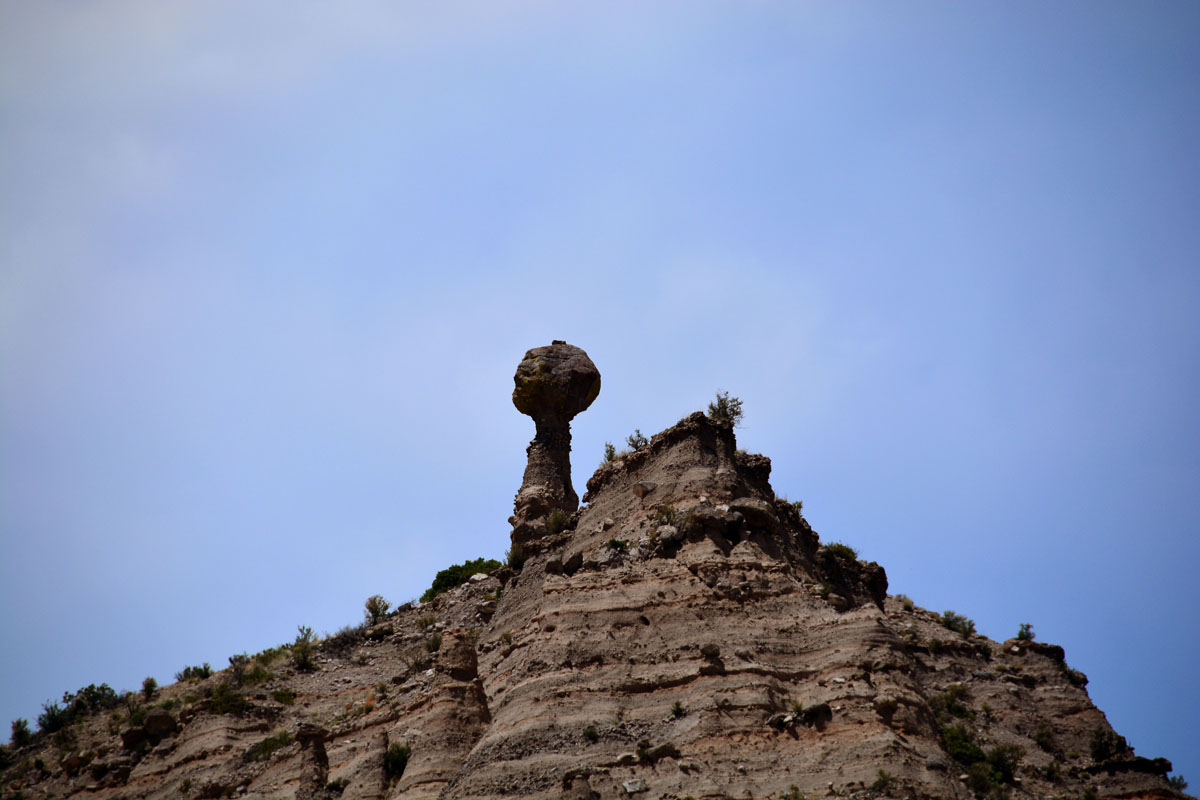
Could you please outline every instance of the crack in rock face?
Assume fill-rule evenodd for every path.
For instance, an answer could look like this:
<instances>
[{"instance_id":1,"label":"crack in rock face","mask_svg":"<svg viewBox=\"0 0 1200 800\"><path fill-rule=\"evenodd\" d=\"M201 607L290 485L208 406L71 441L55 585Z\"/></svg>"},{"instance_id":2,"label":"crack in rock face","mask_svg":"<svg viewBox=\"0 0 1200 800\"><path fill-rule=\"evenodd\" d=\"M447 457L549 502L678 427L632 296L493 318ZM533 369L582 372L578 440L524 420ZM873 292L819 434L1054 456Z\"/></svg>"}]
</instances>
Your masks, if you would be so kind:
<instances>
[{"instance_id":1,"label":"crack in rock face","mask_svg":"<svg viewBox=\"0 0 1200 800\"><path fill-rule=\"evenodd\" d=\"M513 403L520 412L533 417L537 432L527 449L528 459L521 486L514 503L514 540L533 538L546 527L537 523L556 509L570 515L578 508L579 500L571 482L570 467L570 420L590 406L599 393L601 384L600 373L584 350L557 339L550 345L529 350L518 366L514 378Z\"/></svg>"}]
</instances>

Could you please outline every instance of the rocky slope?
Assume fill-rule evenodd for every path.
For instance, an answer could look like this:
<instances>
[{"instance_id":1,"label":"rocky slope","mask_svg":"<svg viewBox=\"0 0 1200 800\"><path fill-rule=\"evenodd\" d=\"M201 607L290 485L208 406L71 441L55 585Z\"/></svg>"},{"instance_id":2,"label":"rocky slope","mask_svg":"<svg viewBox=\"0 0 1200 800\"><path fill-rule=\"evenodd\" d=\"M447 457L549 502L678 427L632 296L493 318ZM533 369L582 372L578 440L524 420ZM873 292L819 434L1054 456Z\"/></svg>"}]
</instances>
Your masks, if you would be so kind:
<instances>
[{"instance_id":1,"label":"rocky slope","mask_svg":"<svg viewBox=\"0 0 1200 800\"><path fill-rule=\"evenodd\" d=\"M512 565L318 644L306 670L304 643L260 654L222 672L165 687L149 702L136 698L84 717L21 748L6 747L2 797L175 798L179 797L344 798L757 798L1176 797L1164 776L1168 763L1134 756L1087 697L1085 676L1067 667L1061 648L1031 641L991 642L960 623L888 595L885 571L839 546L824 546L795 506L776 498L769 484L770 461L737 450L731 425L694 414L596 472L578 512L521 520Z\"/></svg>"}]
</instances>

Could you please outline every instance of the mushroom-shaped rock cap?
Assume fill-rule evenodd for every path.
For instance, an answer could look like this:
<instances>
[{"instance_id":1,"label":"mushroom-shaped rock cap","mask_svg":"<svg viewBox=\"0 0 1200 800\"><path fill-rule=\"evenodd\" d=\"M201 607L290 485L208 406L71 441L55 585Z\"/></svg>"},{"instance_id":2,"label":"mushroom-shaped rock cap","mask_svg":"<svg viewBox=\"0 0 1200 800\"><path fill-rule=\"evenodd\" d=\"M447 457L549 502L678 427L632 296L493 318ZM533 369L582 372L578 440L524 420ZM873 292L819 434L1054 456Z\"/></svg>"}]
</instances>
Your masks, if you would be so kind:
<instances>
[{"instance_id":1,"label":"mushroom-shaped rock cap","mask_svg":"<svg viewBox=\"0 0 1200 800\"><path fill-rule=\"evenodd\" d=\"M599 393L601 384L600 373L584 350L556 339L551 345L535 348L527 352L516 370L514 381L513 403L519 411L534 418L555 418L567 421L590 406Z\"/></svg>"}]
</instances>

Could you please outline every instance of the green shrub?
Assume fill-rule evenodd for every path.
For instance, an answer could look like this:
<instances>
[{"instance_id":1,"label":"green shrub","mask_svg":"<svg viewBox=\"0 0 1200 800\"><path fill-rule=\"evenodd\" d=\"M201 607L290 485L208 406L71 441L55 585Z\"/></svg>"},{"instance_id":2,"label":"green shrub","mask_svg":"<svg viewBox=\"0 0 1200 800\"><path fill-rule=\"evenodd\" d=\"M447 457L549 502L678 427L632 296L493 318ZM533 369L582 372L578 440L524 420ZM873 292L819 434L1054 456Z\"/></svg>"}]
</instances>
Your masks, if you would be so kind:
<instances>
[{"instance_id":1,"label":"green shrub","mask_svg":"<svg viewBox=\"0 0 1200 800\"><path fill-rule=\"evenodd\" d=\"M712 419L726 421L731 423L735 428L741 424L743 413L742 402L739 398L730 396L728 392L717 391L715 402L708 403L707 416Z\"/></svg>"},{"instance_id":2,"label":"green shrub","mask_svg":"<svg viewBox=\"0 0 1200 800\"><path fill-rule=\"evenodd\" d=\"M439 633L435 633L427 640L426 645L428 652L433 653L439 651L442 644L442 635Z\"/></svg>"},{"instance_id":3,"label":"green shrub","mask_svg":"<svg viewBox=\"0 0 1200 800\"><path fill-rule=\"evenodd\" d=\"M1168 778L1168 782L1172 789L1178 792L1183 792L1188 786L1187 780L1181 775L1172 775Z\"/></svg>"},{"instance_id":4,"label":"green shrub","mask_svg":"<svg viewBox=\"0 0 1200 800\"><path fill-rule=\"evenodd\" d=\"M249 656L244 653L232 655L228 659L232 673L233 681L238 685L243 684L243 678L246 666L250 661Z\"/></svg>"},{"instance_id":5,"label":"green shrub","mask_svg":"<svg viewBox=\"0 0 1200 800\"><path fill-rule=\"evenodd\" d=\"M295 700L295 692L288 687L272 691L272 697L278 702L284 705L292 705Z\"/></svg>"},{"instance_id":6,"label":"green shrub","mask_svg":"<svg viewBox=\"0 0 1200 800\"><path fill-rule=\"evenodd\" d=\"M199 666L187 666L181 671L176 673L175 677L177 682L186 681L196 681L205 679L211 676L213 671L211 666L207 661Z\"/></svg>"},{"instance_id":7,"label":"green shrub","mask_svg":"<svg viewBox=\"0 0 1200 800\"><path fill-rule=\"evenodd\" d=\"M254 663L249 669L245 671L242 677L243 683L247 685L256 685L270 680L275 677L274 673L270 672L261 663Z\"/></svg>"},{"instance_id":8,"label":"green shrub","mask_svg":"<svg viewBox=\"0 0 1200 800\"><path fill-rule=\"evenodd\" d=\"M943 612L941 620L942 625L948 629L958 633L965 638L968 638L975 633L975 623L967 617L950 610Z\"/></svg>"},{"instance_id":9,"label":"green shrub","mask_svg":"<svg viewBox=\"0 0 1200 800\"><path fill-rule=\"evenodd\" d=\"M293 664L297 670L305 672L315 671L317 666L314 660L315 640L313 629L307 626L298 626L298 633L291 647L291 652Z\"/></svg>"},{"instance_id":10,"label":"green shrub","mask_svg":"<svg viewBox=\"0 0 1200 800\"><path fill-rule=\"evenodd\" d=\"M53 733L65 727L71 720L68 712L57 703L49 701L43 704L43 712L38 716L37 720L39 731L43 733Z\"/></svg>"},{"instance_id":11,"label":"green shrub","mask_svg":"<svg viewBox=\"0 0 1200 800\"><path fill-rule=\"evenodd\" d=\"M604 453L603 464L607 464L613 462L617 456L615 446L610 442L606 442L604 446Z\"/></svg>"},{"instance_id":12,"label":"green shrub","mask_svg":"<svg viewBox=\"0 0 1200 800\"><path fill-rule=\"evenodd\" d=\"M641 434L640 429L635 429L634 433L627 437L626 442L632 451L638 451L648 446L649 441L645 436Z\"/></svg>"},{"instance_id":13,"label":"green shrub","mask_svg":"<svg viewBox=\"0 0 1200 800\"><path fill-rule=\"evenodd\" d=\"M385 772L388 777L390 782L399 779L403 774L407 765L411 752L408 746L397 743L393 743L389 747L385 755Z\"/></svg>"},{"instance_id":14,"label":"green shrub","mask_svg":"<svg viewBox=\"0 0 1200 800\"><path fill-rule=\"evenodd\" d=\"M260 762L269 760L275 752L292 744L295 740L290 732L283 730L261 741L250 749L245 756L246 762Z\"/></svg>"},{"instance_id":15,"label":"green shrub","mask_svg":"<svg viewBox=\"0 0 1200 800\"><path fill-rule=\"evenodd\" d=\"M973 734L961 724L942 726L941 733L943 744L948 754L957 761L966 766L985 760L985 754L975 741Z\"/></svg>"},{"instance_id":16,"label":"green shrub","mask_svg":"<svg viewBox=\"0 0 1200 800\"><path fill-rule=\"evenodd\" d=\"M1021 623L1017 634L1016 639L1022 641L1033 641L1035 637L1032 624L1028 623Z\"/></svg>"},{"instance_id":17,"label":"green shrub","mask_svg":"<svg viewBox=\"0 0 1200 800\"><path fill-rule=\"evenodd\" d=\"M28 720L23 718L19 718L12 721L11 726L11 744L15 747L22 747L30 743L33 737Z\"/></svg>"},{"instance_id":18,"label":"green shrub","mask_svg":"<svg viewBox=\"0 0 1200 800\"><path fill-rule=\"evenodd\" d=\"M364 604L364 612L367 619L371 624L376 624L387 614L390 608L390 603L381 595L378 594L368 597Z\"/></svg>"},{"instance_id":19,"label":"green shrub","mask_svg":"<svg viewBox=\"0 0 1200 800\"><path fill-rule=\"evenodd\" d=\"M1098 725L1093 731L1090 743L1091 758L1095 761L1103 761L1128 751L1129 747L1124 737L1117 734L1112 729L1106 730Z\"/></svg>"},{"instance_id":20,"label":"green shrub","mask_svg":"<svg viewBox=\"0 0 1200 800\"><path fill-rule=\"evenodd\" d=\"M560 509L553 509L547 517L547 529L549 533L554 534L562 532L566 527L570 516Z\"/></svg>"},{"instance_id":21,"label":"green shrub","mask_svg":"<svg viewBox=\"0 0 1200 800\"><path fill-rule=\"evenodd\" d=\"M519 543L515 543L505 552L505 562L508 567L516 571L520 571L528 557L523 546Z\"/></svg>"},{"instance_id":22,"label":"green shrub","mask_svg":"<svg viewBox=\"0 0 1200 800\"><path fill-rule=\"evenodd\" d=\"M663 525L678 526L678 513L675 507L670 504L664 504L656 507L654 513L653 520L656 525Z\"/></svg>"},{"instance_id":23,"label":"green shrub","mask_svg":"<svg viewBox=\"0 0 1200 800\"><path fill-rule=\"evenodd\" d=\"M1043 719L1039 721L1033 737L1034 742L1041 749L1047 752L1053 753L1056 749L1053 727L1048 721Z\"/></svg>"},{"instance_id":24,"label":"green shrub","mask_svg":"<svg viewBox=\"0 0 1200 800\"><path fill-rule=\"evenodd\" d=\"M978 761L971 764L967 770L967 786L976 796L981 797L987 795L996 783L993 777L991 769L986 761Z\"/></svg>"},{"instance_id":25,"label":"green shrub","mask_svg":"<svg viewBox=\"0 0 1200 800\"><path fill-rule=\"evenodd\" d=\"M626 553L628 546L628 541L612 538L606 543L608 548L620 553Z\"/></svg>"},{"instance_id":26,"label":"green shrub","mask_svg":"<svg viewBox=\"0 0 1200 800\"><path fill-rule=\"evenodd\" d=\"M151 676L145 678L142 684L142 693L146 700L151 700L155 694L158 688L158 684L155 678Z\"/></svg>"},{"instance_id":27,"label":"green shrub","mask_svg":"<svg viewBox=\"0 0 1200 800\"><path fill-rule=\"evenodd\" d=\"M913 611L915 607L914 601L906 595L902 594L898 594L894 597L899 601L903 610L909 612Z\"/></svg>"},{"instance_id":28,"label":"green shrub","mask_svg":"<svg viewBox=\"0 0 1200 800\"><path fill-rule=\"evenodd\" d=\"M596 743L599 739L599 735L595 726L587 726L583 732L584 738L591 743Z\"/></svg>"},{"instance_id":29,"label":"green shrub","mask_svg":"<svg viewBox=\"0 0 1200 800\"><path fill-rule=\"evenodd\" d=\"M675 701L672 707L672 714L673 718L678 719L686 715L686 711L680 701Z\"/></svg>"},{"instance_id":30,"label":"green shrub","mask_svg":"<svg viewBox=\"0 0 1200 800\"><path fill-rule=\"evenodd\" d=\"M253 658L256 663L265 667L270 665L279 657L280 657L287 646L278 646L265 649L254 655Z\"/></svg>"},{"instance_id":31,"label":"green shrub","mask_svg":"<svg viewBox=\"0 0 1200 800\"><path fill-rule=\"evenodd\" d=\"M951 684L945 692L931 697L929 701L929 705L939 719L944 720L948 718L974 718L975 712L963 701L969 696L966 687L960 684Z\"/></svg>"},{"instance_id":32,"label":"green shrub","mask_svg":"<svg viewBox=\"0 0 1200 800\"><path fill-rule=\"evenodd\" d=\"M438 572L430 588L423 593L420 599L422 603L428 602L440 594L463 585L476 573L489 573L501 567L500 563L493 559L478 558L459 564L453 565Z\"/></svg>"},{"instance_id":33,"label":"green shrub","mask_svg":"<svg viewBox=\"0 0 1200 800\"><path fill-rule=\"evenodd\" d=\"M851 561L857 561L859 555L856 549L846 544L839 542L835 542L826 545L826 550L834 556L841 559Z\"/></svg>"},{"instance_id":34,"label":"green shrub","mask_svg":"<svg viewBox=\"0 0 1200 800\"><path fill-rule=\"evenodd\" d=\"M874 791L888 793L896 781L897 777L881 769L877 770L877 778L869 788Z\"/></svg>"},{"instance_id":35,"label":"green shrub","mask_svg":"<svg viewBox=\"0 0 1200 800\"><path fill-rule=\"evenodd\" d=\"M356 625L345 625L332 635L327 635L322 641L323 651L342 657L349 656L354 647L366 639L366 627L369 623L365 621Z\"/></svg>"},{"instance_id":36,"label":"green shrub","mask_svg":"<svg viewBox=\"0 0 1200 800\"><path fill-rule=\"evenodd\" d=\"M999 783L1008 784L1013 783L1019 763L1024 753L1023 749L1017 745L1007 744L999 744L987 751L986 759L992 770L994 779Z\"/></svg>"},{"instance_id":37,"label":"green shrub","mask_svg":"<svg viewBox=\"0 0 1200 800\"><path fill-rule=\"evenodd\" d=\"M220 682L213 687L208 700L208 709L211 713L220 715L229 714L240 716L252 708L251 702L241 694L230 683Z\"/></svg>"}]
</instances>

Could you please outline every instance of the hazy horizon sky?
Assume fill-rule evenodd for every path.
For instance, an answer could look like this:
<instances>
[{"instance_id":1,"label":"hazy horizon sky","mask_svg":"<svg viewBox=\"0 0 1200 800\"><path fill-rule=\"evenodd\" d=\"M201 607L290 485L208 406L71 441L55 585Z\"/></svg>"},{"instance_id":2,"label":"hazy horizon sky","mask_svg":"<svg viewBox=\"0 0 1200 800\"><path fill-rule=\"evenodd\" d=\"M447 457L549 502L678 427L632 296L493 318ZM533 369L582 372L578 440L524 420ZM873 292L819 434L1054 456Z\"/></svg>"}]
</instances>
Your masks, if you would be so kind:
<instances>
[{"instance_id":1,"label":"hazy horizon sky","mask_svg":"<svg viewBox=\"0 0 1200 800\"><path fill-rule=\"evenodd\" d=\"M511 406L512 375L525 350L560 338L585 348L604 376L600 397L574 424L573 480L581 492L608 442L659 431L727 389L746 403L738 445L771 457L775 492L799 500L824 541L844 541L887 568L891 589L936 612L952 608L1001 641L1027 621L1090 678L1089 695L1142 756L1170 758L1178 772L1200 783L1198 488L1200 473L1200 7L1193 3L452 3L16 2L0 0L0 698L0 725L92 682L135 690L147 674L166 684L180 668L290 641L301 623L329 633L359 620L369 594L401 602L420 595L439 568L479 556L501 558L533 423Z\"/></svg>"}]
</instances>

